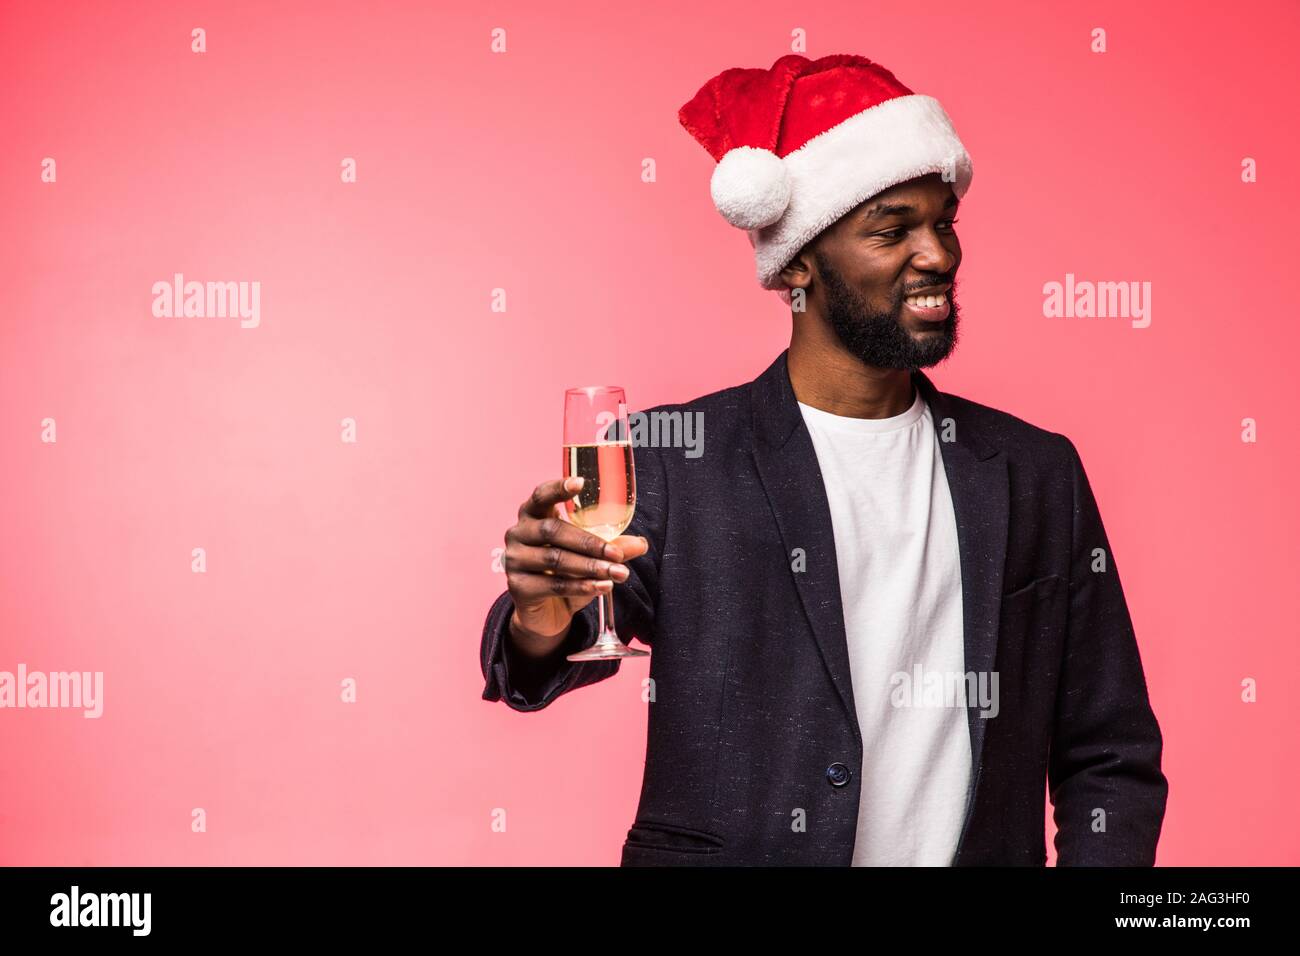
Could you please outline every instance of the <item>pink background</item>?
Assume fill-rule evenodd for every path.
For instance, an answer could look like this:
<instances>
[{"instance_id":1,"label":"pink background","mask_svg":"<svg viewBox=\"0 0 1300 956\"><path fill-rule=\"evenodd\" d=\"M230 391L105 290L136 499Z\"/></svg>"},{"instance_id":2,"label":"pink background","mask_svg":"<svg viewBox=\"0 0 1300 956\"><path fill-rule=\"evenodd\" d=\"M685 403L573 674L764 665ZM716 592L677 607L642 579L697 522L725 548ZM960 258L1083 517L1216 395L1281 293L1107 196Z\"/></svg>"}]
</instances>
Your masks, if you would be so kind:
<instances>
[{"instance_id":1,"label":"pink background","mask_svg":"<svg viewBox=\"0 0 1300 956\"><path fill-rule=\"evenodd\" d=\"M639 794L645 742L644 660L533 715L483 701L477 649L486 608L505 585L491 554L533 484L558 474L562 390L596 381L624 384L634 408L681 400L754 378L789 341L789 310L756 283L749 243L711 208L708 154L677 125L676 112L710 76L729 66L769 67L802 27L809 55L860 52L946 105L977 169L961 215L963 340L935 383L1073 438L1084 457L1122 573L1165 746L1170 792L1160 864L1300 864L1297 782L1297 445L1293 277L1297 255L1294 96L1300 10L1292 1L1224 4L827 3L493 4L306 3L4 4L0 30L3 327L0 331L0 670L103 670L106 708L98 721L69 710L0 710L0 864L615 864ZM261 327L241 330L237 319L153 318L151 285L177 272L191 279L262 282ZM1042 285L1077 278L1152 282L1153 321L1044 319ZM1090 53L1090 29L1107 29L1109 53ZM208 53L190 53L192 27L207 28ZM508 53L489 52L491 28L507 29ZM359 182L340 183L342 158L357 158ZM1245 156L1259 161L1259 183L1239 181ZM1258 420L1258 444L1239 440L1244 416ZM208 573L190 572L193 547L207 548ZM357 679L358 703L340 702L340 681ZM44 417L57 419L57 445L39 440ZM340 441L342 418L357 419L358 443ZM207 810L208 832L190 832L193 807ZM642 158L656 159L658 182L640 182ZM45 156L57 160L57 184L39 180ZM1245 677L1258 681L1258 703L1240 702ZM492 289L506 289L508 312L490 310ZM508 832L492 832L492 809L507 810Z\"/></svg>"}]
</instances>

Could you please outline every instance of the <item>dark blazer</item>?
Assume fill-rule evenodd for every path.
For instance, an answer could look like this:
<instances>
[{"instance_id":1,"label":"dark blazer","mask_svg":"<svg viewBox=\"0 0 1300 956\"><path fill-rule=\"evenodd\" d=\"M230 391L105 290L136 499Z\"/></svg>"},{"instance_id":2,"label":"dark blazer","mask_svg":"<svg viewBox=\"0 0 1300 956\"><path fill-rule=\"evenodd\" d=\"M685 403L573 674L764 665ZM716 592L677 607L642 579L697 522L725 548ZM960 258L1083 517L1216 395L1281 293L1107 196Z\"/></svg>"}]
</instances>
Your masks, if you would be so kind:
<instances>
[{"instance_id":1,"label":"dark blazer","mask_svg":"<svg viewBox=\"0 0 1300 956\"><path fill-rule=\"evenodd\" d=\"M757 380L654 411L703 412L704 454L691 458L680 448L635 446L636 512L628 533L648 538L649 552L628 562L632 575L614 588L617 632L651 646L648 744L639 806L622 851L622 865L850 865L854 848L863 749L853 696L829 504L811 438L796 404L783 352ZM922 371L912 379L932 410L958 526L967 672L999 674L999 712L990 718L968 705L973 784L954 865L1044 865L1045 780L1054 808L1058 865L1152 865L1169 789L1161 771L1162 737L1152 709L1118 570L1081 459L1069 438L936 388ZM595 641L596 604L577 615L560 653L540 665L516 655L507 640L512 604L507 591L490 608L481 642L484 697L524 712L546 707L563 693L615 675L620 661L569 663L562 656ZM791 556L803 548L804 568Z\"/></svg>"}]
</instances>

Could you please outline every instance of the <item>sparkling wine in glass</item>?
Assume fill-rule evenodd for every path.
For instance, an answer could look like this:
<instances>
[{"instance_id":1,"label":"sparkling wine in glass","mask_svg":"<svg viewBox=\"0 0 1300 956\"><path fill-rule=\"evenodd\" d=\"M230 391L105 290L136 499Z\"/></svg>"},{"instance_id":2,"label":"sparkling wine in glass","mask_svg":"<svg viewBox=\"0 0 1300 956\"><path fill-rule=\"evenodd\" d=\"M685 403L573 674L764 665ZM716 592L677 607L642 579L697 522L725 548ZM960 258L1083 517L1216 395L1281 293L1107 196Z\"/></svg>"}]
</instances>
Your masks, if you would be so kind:
<instances>
[{"instance_id":1,"label":"sparkling wine in glass","mask_svg":"<svg viewBox=\"0 0 1300 956\"><path fill-rule=\"evenodd\" d=\"M622 387L591 386L567 390L565 395L563 457L563 477L579 476L585 479L581 490L564 504L566 517L570 522L609 542L623 533L633 518L636 499L634 460L628 423L626 399ZM630 648L619 639L614 626L614 604L611 590L598 596L599 630L596 642L588 649L566 656L569 662L647 656L647 651Z\"/></svg>"}]
</instances>

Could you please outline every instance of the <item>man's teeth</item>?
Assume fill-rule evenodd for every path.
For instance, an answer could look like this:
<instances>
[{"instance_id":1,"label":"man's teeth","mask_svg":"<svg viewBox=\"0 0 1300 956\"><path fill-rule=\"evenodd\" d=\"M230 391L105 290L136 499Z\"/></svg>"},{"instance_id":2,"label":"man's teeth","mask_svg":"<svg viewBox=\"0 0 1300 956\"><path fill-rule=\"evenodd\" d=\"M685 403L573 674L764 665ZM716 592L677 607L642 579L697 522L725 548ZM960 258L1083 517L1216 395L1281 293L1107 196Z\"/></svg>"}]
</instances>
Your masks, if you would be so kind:
<instances>
[{"instance_id":1,"label":"man's teeth","mask_svg":"<svg viewBox=\"0 0 1300 956\"><path fill-rule=\"evenodd\" d=\"M946 302L946 294L944 295L931 295L907 297L904 301L908 304L917 307L922 307L937 308Z\"/></svg>"}]
</instances>

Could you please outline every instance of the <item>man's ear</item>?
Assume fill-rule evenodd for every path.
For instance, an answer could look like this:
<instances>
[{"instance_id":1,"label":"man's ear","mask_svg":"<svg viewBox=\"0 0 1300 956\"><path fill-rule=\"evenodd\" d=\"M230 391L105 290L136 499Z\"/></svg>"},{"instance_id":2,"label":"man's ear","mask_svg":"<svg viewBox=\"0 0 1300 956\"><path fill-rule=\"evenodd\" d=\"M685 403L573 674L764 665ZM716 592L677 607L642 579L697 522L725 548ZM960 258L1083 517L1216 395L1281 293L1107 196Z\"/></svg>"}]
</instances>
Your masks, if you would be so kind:
<instances>
[{"instance_id":1,"label":"man's ear","mask_svg":"<svg viewBox=\"0 0 1300 956\"><path fill-rule=\"evenodd\" d=\"M807 293L811 286L813 278L812 255L806 247L781 271L780 278L791 290L802 288Z\"/></svg>"}]
</instances>

